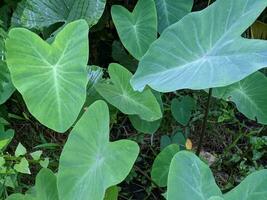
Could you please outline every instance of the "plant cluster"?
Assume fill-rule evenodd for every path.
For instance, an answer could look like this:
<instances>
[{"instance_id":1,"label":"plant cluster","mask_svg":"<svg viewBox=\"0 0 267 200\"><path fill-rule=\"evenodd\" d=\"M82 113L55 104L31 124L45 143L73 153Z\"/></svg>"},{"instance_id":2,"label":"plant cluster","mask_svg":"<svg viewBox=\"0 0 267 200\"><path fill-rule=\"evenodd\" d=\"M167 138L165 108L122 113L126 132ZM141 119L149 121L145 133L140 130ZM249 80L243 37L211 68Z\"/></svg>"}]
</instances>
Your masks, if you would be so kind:
<instances>
[{"instance_id":1,"label":"plant cluster","mask_svg":"<svg viewBox=\"0 0 267 200\"><path fill-rule=\"evenodd\" d=\"M267 200L267 165L261 160L266 157L267 140L263 133L267 120L267 80L264 69L267 65L266 24L257 21L267 6L267 0L218 0L214 2L209 1L207 7L199 11L192 12L194 0L138 0L132 11L124 7L105 0L23 0L17 3L7 1L1 8L0 49L0 103L3 111L0 115L0 190L2 199L13 200L110 200L121 199L119 186L124 180L129 181L135 177L135 169L151 182L151 187L146 190L158 189L158 196L153 199L182 200ZM237 186L234 184L225 188L219 187L210 168L215 161L207 158L203 146L211 114L217 117L215 124L233 122L239 124L239 135L216 161L218 168L228 163L222 159L231 157L229 163L238 163L243 172ZM151 176L134 164L142 161L143 149L139 146L145 140L121 135L114 139L110 133L120 130L124 123L119 118L125 119L140 135L149 134L153 137L159 128L167 132L170 125L167 115L180 126L170 135L163 135L158 143L161 148L159 154L152 149L155 158L151 164ZM27 120L36 128L36 123L44 129L52 131L58 137L65 137L62 143L47 142L43 134L39 134L43 143L34 148L20 140L14 149L11 144L17 134L12 125L16 124L16 120ZM94 63L95 44L91 33L102 31L108 17L111 16L110 25L115 27L119 40L114 41L112 45L113 62L108 65L107 69ZM244 138L244 129L249 130L249 125L240 125L236 115L236 110L251 123L251 131L245 137L249 146L249 154L244 156L242 148L236 153L231 152L240 140ZM189 138L192 125L198 120L203 120L198 132L198 143L195 147ZM18 186L26 181L20 180L21 174L30 174L36 172L35 185ZM17 115L12 115L7 107L13 108L13 104L24 105L26 111ZM44 152L42 148L52 149L62 146L62 151L53 157ZM212 101L218 102L219 113L210 110ZM205 108L199 108L200 91L206 102ZM247 160L251 161L252 165L247 164Z\"/></svg>"}]
</instances>

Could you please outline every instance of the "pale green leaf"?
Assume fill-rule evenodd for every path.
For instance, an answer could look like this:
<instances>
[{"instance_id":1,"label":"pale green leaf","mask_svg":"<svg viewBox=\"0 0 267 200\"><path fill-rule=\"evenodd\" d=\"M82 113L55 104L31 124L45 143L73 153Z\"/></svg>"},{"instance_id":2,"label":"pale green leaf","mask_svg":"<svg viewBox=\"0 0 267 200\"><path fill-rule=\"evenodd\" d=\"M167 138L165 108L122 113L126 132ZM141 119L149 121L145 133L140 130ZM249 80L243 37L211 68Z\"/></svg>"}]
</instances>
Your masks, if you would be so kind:
<instances>
[{"instance_id":1,"label":"pale green leaf","mask_svg":"<svg viewBox=\"0 0 267 200\"><path fill-rule=\"evenodd\" d=\"M8 130L0 130L0 149L2 150L10 143L14 136L14 130L10 129Z\"/></svg>"},{"instance_id":2,"label":"pale green leaf","mask_svg":"<svg viewBox=\"0 0 267 200\"><path fill-rule=\"evenodd\" d=\"M46 159L42 160L39 162L40 164L43 168L47 168L49 164L49 158L44 158Z\"/></svg>"},{"instance_id":3,"label":"pale green leaf","mask_svg":"<svg viewBox=\"0 0 267 200\"><path fill-rule=\"evenodd\" d=\"M171 161L174 156L179 150L179 145L175 144L171 144L162 150L157 156L153 163L151 174L151 176L153 180L158 185L161 187L165 187L167 186L167 182L169 170L171 162Z\"/></svg>"},{"instance_id":4,"label":"pale green leaf","mask_svg":"<svg viewBox=\"0 0 267 200\"><path fill-rule=\"evenodd\" d=\"M168 181L167 198L169 200L193 200L191 199L198 200L207 200L213 196L223 196L219 188L216 184L212 173L208 166L203 162L194 154L190 152L185 151L181 151L176 154L172 160L168 177Z\"/></svg>"},{"instance_id":5,"label":"pale green leaf","mask_svg":"<svg viewBox=\"0 0 267 200\"><path fill-rule=\"evenodd\" d=\"M80 20L68 24L56 37L54 41L51 45L42 40L39 36L23 28L17 28L11 29L6 43L7 53L7 61L12 80L15 86L22 95L28 108L32 115L38 119L42 124L58 132L65 132L75 121L85 101L86 95L87 75L86 70L88 58L88 25L84 20Z\"/></svg>"},{"instance_id":6,"label":"pale green leaf","mask_svg":"<svg viewBox=\"0 0 267 200\"><path fill-rule=\"evenodd\" d=\"M12 17L12 25L23 26L29 28L35 28L39 29L45 27L47 27L53 24L60 22L64 22L66 23L81 19L85 19L90 27L97 23L103 12L106 4L106 0L24 0L20 3L19 3Z\"/></svg>"},{"instance_id":7,"label":"pale green leaf","mask_svg":"<svg viewBox=\"0 0 267 200\"><path fill-rule=\"evenodd\" d=\"M117 5L113 6L111 10L112 18L120 38L120 39L125 47L130 53L132 55L138 60L140 60L142 56L146 53L151 43L156 40L157 36L157 17L155 4L154 0L138 0L137 4L132 13L125 8Z\"/></svg>"},{"instance_id":8,"label":"pale green leaf","mask_svg":"<svg viewBox=\"0 0 267 200\"><path fill-rule=\"evenodd\" d=\"M43 152L40 150L36 151L31 153L30 154L34 160L38 161L40 158Z\"/></svg>"},{"instance_id":9,"label":"pale green leaf","mask_svg":"<svg viewBox=\"0 0 267 200\"><path fill-rule=\"evenodd\" d=\"M267 41L241 38L241 35L257 18L267 5L267 0L218 0L203 11L190 13L178 22L166 29L159 39L152 44L146 54L141 60L137 71L131 81L135 90L143 90L146 84L157 91L164 92L169 92L187 88L194 89L204 89L216 87L222 87L237 82L258 70L267 66Z\"/></svg>"},{"instance_id":10,"label":"pale green leaf","mask_svg":"<svg viewBox=\"0 0 267 200\"><path fill-rule=\"evenodd\" d=\"M26 148L20 143L19 143L15 151L15 156L18 157L26 154L27 152Z\"/></svg>"},{"instance_id":11,"label":"pale green leaf","mask_svg":"<svg viewBox=\"0 0 267 200\"><path fill-rule=\"evenodd\" d=\"M112 84L104 83L99 83L95 85L97 92L107 100L111 104L117 108L123 113L130 115L138 115L142 119L148 121L154 121L160 119L162 116L161 110L156 98L153 94L150 89L146 89L145 91L141 92L137 92L133 90L130 84L130 80L133 75L126 69L118 64L110 64L108 69L109 75L111 79Z\"/></svg>"},{"instance_id":12,"label":"pale green leaf","mask_svg":"<svg viewBox=\"0 0 267 200\"><path fill-rule=\"evenodd\" d=\"M191 10L193 6L194 1L192 0L155 0L157 9L158 21L158 31L160 34L168 27L174 23L179 21L181 19L186 15L191 12Z\"/></svg>"},{"instance_id":13,"label":"pale green leaf","mask_svg":"<svg viewBox=\"0 0 267 200\"><path fill-rule=\"evenodd\" d=\"M18 172L25 174L31 174L29 167L29 164L27 160L23 157L19 163L14 165L14 169Z\"/></svg>"},{"instance_id":14,"label":"pale green leaf","mask_svg":"<svg viewBox=\"0 0 267 200\"><path fill-rule=\"evenodd\" d=\"M122 140L114 142L109 142L109 119L108 106L104 101L100 100L91 105L77 123L70 134L70 135L61 155L58 175L59 199L70 200L78 199L87 200L102 200L104 197L106 189L123 181L129 173L137 157L139 150L138 146L135 142L128 140Z\"/></svg>"},{"instance_id":15,"label":"pale green leaf","mask_svg":"<svg viewBox=\"0 0 267 200\"><path fill-rule=\"evenodd\" d=\"M255 120L259 123L267 125L267 103L266 105L267 99L267 79L265 75L260 72L257 72L240 81L229 86L224 87L220 88L214 88L213 92L213 96L224 99L225 100L234 102L236 105L238 110L251 120Z\"/></svg>"},{"instance_id":16,"label":"pale green leaf","mask_svg":"<svg viewBox=\"0 0 267 200\"><path fill-rule=\"evenodd\" d=\"M225 200L267 200L267 187L266 189L267 181L267 170L260 170L262 171L255 172L250 175L236 187L232 190L224 195Z\"/></svg>"}]
</instances>

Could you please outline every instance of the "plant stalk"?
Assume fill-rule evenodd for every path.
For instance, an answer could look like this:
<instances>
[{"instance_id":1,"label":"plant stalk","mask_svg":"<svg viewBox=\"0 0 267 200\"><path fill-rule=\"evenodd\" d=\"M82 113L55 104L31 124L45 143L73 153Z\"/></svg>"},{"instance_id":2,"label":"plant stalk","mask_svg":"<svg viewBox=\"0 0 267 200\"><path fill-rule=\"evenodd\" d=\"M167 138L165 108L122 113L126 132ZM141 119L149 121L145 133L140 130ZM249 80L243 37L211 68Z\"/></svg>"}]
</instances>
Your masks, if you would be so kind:
<instances>
[{"instance_id":1,"label":"plant stalk","mask_svg":"<svg viewBox=\"0 0 267 200\"><path fill-rule=\"evenodd\" d=\"M200 137L197 150L196 153L197 156L201 155L200 154L201 149L203 144L204 137L206 129L208 117L210 106L212 95L212 88L209 89L207 104L206 103L206 107L204 117L202 124L201 130Z\"/></svg>"}]
</instances>

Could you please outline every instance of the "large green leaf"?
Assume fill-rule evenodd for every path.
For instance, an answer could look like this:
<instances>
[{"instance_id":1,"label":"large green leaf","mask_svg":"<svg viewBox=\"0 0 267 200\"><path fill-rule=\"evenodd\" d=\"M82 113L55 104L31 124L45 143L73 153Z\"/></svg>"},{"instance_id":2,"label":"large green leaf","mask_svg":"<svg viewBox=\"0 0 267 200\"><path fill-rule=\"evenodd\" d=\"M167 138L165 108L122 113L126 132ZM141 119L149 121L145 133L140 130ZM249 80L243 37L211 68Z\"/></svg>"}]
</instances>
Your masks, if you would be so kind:
<instances>
[{"instance_id":1,"label":"large green leaf","mask_svg":"<svg viewBox=\"0 0 267 200\"><path fill-rule=\"evenodd\" d=\"M131 82L133 86L136 90L142 90L147 84L157 91L168 92L186 88L195 89L202 89L225 86L231 84L240 80L260 69L267 66L267 41L259 40L245 39L240 36L257 18L267 5L267 0L218 0L203 11L191 13L178 22L169 27L156 42L153 43L148 51L140 62L138 69Z\"/></svg>"},{"instance_id":2,"label":"large green leaf","mask_svg":"<svg viewBox=\"0 0 267 200\"><path fill-rule=\"evenodd\" d=\"M45 168L43 168L38 174L36 178L36 180L35 187L37 196L36 199L41 200L56 200L60 199L58 197L57 182L57 178L55 174L50 170Z\"/></svg>"},{"instance_id":3,"label":"large green leaf","mask_svg":"<svg viewBox=\"0 0 267 200\"><path fill-rule=\"evenodd\" d=\"M162 150L157 156L153 163L152 169L151 172L151 176L153 180L156 183L161 187L165 187L167 186L167 182L169 170L171 162L171 161L174 156L180 149L178 144L171 144Z\"/></svg>"},{"instance_id":4,"label":"large green leaf","mask_svg":"<svg viewBox=\"0 0 267 200\"><path fill-rule=\"evenodd\" d=\"M13 195L8 196L6 200L37 200L37 199L29 195L17 194L11 194Z\"/></svg>"},{"instance_id":5,"label":"large green leaf","mask_svg":"<svg viewBox=\"0 0 267 200\"><path fill-rule=\"evenodd\" d=\"M111 104L116 107L122 112L129 115L138 115L142 119L148 121L154 121L162 117L160 106L156 98L153 94L150 89L146 89L145 91L141 92L137 92L133 90L130 84L130 80L133 75L126 69L118 64L110 64L108 71L112 82L111 84L103 83L99 83L95 85L97 92L107 100Z\"/></svg>"},{"instance_id":6,"label":"large green leaf","mask_svg":"<svg viewBox=\"0 0 267 200\"><path fill-rule=\"evenodd\" d=\"M155 0L157 9L158 21L158 31L160 34L169 26L183 18L186 15L190 12L193 6L194 1L192 0Z\"/></svg>"},{"instance_id":7,"label":"large green leaf","mask_svg":"<svg viewBox=\"0 0 267 200\"><path fill-rule=\"evenodd\" d=\"M122 140L114 142L109 142L109 116L107 104L104 101L100 100L91 105L74 127L64 148L60 158L58 181L59 195L60 199L69 200L102 200L104 197L106 189L123 181L130 171L137 157L139 150L138 146L135 142L127 140Z\"/></svg>"},{"instance_id":8,"label":"large green leaf","mask_svg":"<svg viewBox=\"0 0 267 200\"><path fill-rule=\"evenodd\" d=\"M185 151L181 151L176 154L172 160L168 177L168 181L167 198L169 200L207 200L211 197L216 196L223 196L219 188L216 184L213 176L211 171L207 165L203 162L194 154L190 152Z\"/></svg>"},{"instance_id":9,"label":"large green leaf","mask_svg":"<svg viewBox=\"0 0 267 200\"><path fill-rule=\"evenodd\" d=\"M236 105L238 110L244 114L247 117L252 120L257 120L258 123L267 124L267 103L266 105L267 99L267 79L265 75L260 72L257 72L240 81L229 86L224 87L220 88L214 88L213 92L213 96L224 99L225 100L234 102Z\"/></svg>"},{"instance_id":10,"label":"large green leaf","mask_svg":"<svg viewBox=\"0 0 267 200\"><path fill-rule=\"evenodd\" d=\"M262 171L255 172L250 175L235 188L224 196L225 200L267 200L267 187L266 189L267 183L267 170L260 170Z\"/></svg>"},{"instance_id":11,"label":"large green leaf","mask_svg":"<svg viewBox=\"0 0 267 200\"><path fill-rule=\"evenodd\" d=\"M28 28L40 28L47 27L58 22L63 22L68 23L80 19L85 19L90 27L97 23L103 12L106 4L106 0L24 0L18 4L17 8L12 17L12 22L14 25L27 27Z\"/></svg>"},{"instance_id":12,"label":"large green leaf","mask_svg":"<svg viewBox=\"0 0 267 200\"><path fill-rule=\"evenodd\" d=\"M118 32L120 39L125 47L136 59L140 60L142 56L146 53L150 45L157 37L157 14L154 0L138 0L137 4L135 8L132 13L123 7L118 5L112 6L111 15L112 13L112 18Z\"/></svg>"},{"instance_id":13,"label":"large green leaf","mask_svg":"<svg viewBox=\"0 0 267 200\"><path fill-rule=\"evenodd\" d=\"M7 63L10 71L13 84L22 95L31 114L39 120L44 125L59 132L64 132L74 123L85 101L86 95L87 76L86 69L88 58L88 25L83 19L69 24L56 36L55 41L51 45L42 40L39 36L23 28L13 28L9 33L9 37L6 42L7 56Z\"/></svg>"}]
</instances>

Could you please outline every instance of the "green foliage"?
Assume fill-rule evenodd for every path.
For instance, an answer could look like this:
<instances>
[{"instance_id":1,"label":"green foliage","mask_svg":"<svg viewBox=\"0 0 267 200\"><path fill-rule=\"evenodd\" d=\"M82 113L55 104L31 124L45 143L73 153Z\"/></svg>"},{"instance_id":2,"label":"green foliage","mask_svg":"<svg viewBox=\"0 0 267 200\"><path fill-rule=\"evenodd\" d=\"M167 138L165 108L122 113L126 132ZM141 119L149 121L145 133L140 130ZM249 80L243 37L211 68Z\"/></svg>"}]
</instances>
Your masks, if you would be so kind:
<instances>
[{"instance_id":1,"label":"green foliage","mask_svg":"<svg viewBox=\"0 0 267 200\"><path fill-rule=\"evenodd\" d=\"M23 26L29 28L38 28L36 29L44 28L59 22L69 23L70 22L81 19L85 19L90 27L97 23L103 12L105 7L106 0L46 0L24 0L19 3L17 8L12 17L12 24L16 26Z\"/></svg>"},{"instance_id":2,"label":"green foliage","mask_svg":"<svg viewBox=\"0 0 267 200\"><path fill-rule=\"evenodd\" d=\"M60 162L58 179L59 195L60 199L68 200L79 199L92 199L99 200L104 198L105 192L106 189L121 182L129 173L137 157L139 150L138 146L135 142L128 140L122 140L114 142L109 142L109 115L108 108L105 102L101 101L97 101L89 107L82 117L77 123L71 133L60 158Z\"/></svg>"},{"instance_id":3,"label":"green foliage","mask_svg":"<svg viewBox=\"0 0 267 200\"><path fill-rule=\"evenodd\" d=\"M257 18L265 8L267 4L266 0L253 1L255 0L238 0L234 1L230 0L218 0L210 6L202 11L189 14L181 20L168 28L157 41L152 44L146 54L141 60L137 71L131 81L135 90L143 90L146 84L157 91L164 92L169 92L185 88L196 89L204 89L225 86L231 84L240 80L260 69L266 67L267 63L266 59L267 41L251 40L239 37Z\"/></svg>"},{"instance_id":4,"label":"green foliage","mask_svg":"<svg viewBox=\"0 0 267 200\"><path fill-rule=\"evenodd\" d=\"M156 159L155 159L152 167L151 176L155 183L161 187L166 187L167 185L168 175L171 161L175 154L180 150L179 145L175 144L171 144L165 148L157 155Z\"/></svg>"},{"instance_id":5,"label":"green foliage","mask_svg":"<svg viewBox=\"0 0 267 200\"><path fill-rule=\"evenodd\" d=\"M130 80L133 75L126 69L118 64L110 64L108 70L110 78L112 83L99 83L95 85L97 92L107 100L111 104L117 108L122 112L129 115L138 115L142 119L148 121L154 121L162 117L160 106L152 92L148 89L142 92L137 92L133 90L130 84Z\"/></svg>"},{"instance_id":6,"label":"green foliage","mask_svg":"<svg viewBox=\"0 0 267 200\"><path fill-rule=\"evenodd\" d=\"M35 34L23 28L14 28L9 32L6 44L7 54L7 61L13 83L17 90L21 93L30 112L34 116L44 125L59 132L65 132L75 121L85 101L86 93L87 77L86 68L88 57L88 26L84 20L69 23L58 35L52 45L48 44Z\"/></svg>"},{"instance_id":7,"label":"green foliage","mask_svg":"<svg viewBox=\"0 0 267 200\"><path fill-rule=\"evenodd\" d=\"M178 22L181 19L190 12L193 6L193 0L174 0L176 1L170 0L155 0L157 9L158 19L158 31L160 34L168 27L174 23Z\"/></svg>"},{"instance_id":8,"label":"green foliage","mask_svg":"<svg viewBox=\"0 0 267 200\"><path fill-rule=\"evenodd\" d=\"M264 102L267 102L267 88L263 86L267 84L267 78L262 72L257 72L238 82L226 87L220 88L215 88L212 94L216 97L221 98L227 101L231 101L235 103L238 110L244 114L248 119L255 120L259 123L263 124L267 124L267 104Z\"/></svg>"},{"instance_id":9,"label":"green foliage","mask_svg":"<svg viewBox=\"0 0 267 200\"><path fill-rule=\"evenodd\" d=\"M179 99L173 99L171 103L171 111L173 116L176 120L176 121L184 126L186 126L189 122L192 115L192 111L196 108L196 103L194 99L192 97L188 96L184 96Z\"/></svg>"},{"instance_id":10,"label":"green foliage","mask_svg":"<svg viewBox=\"0 0 267 200\"><path fill-rule=\"evenodd\" d=\"M155 4L154 0L139 0L133 12L131 14L128 10L121 6L113 6L111 12L113 21L116 27L121 40L126 49L139 61L148 49L151 43L156 40L157 36L157 17Z\"/></svg>"}]
</instances>

